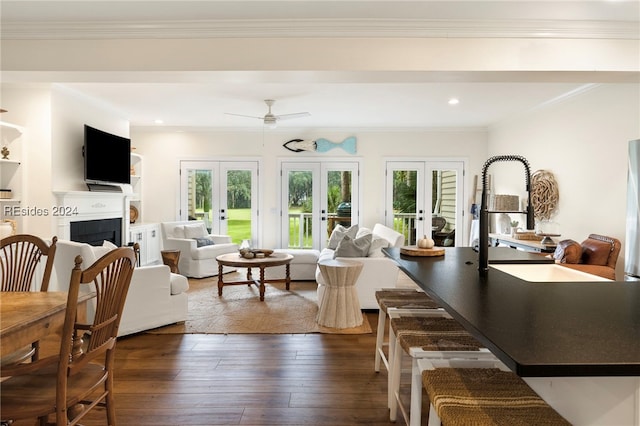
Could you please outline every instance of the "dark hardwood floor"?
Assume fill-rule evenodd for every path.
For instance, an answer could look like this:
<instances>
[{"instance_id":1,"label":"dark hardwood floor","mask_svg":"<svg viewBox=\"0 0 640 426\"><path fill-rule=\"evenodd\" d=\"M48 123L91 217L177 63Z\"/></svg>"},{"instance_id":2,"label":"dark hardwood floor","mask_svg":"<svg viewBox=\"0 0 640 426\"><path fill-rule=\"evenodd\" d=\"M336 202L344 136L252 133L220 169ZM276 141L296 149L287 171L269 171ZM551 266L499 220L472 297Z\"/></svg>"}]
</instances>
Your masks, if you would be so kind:
<instances>
[{"instance_id":1,"label":"dark hardwood floor","mask_svg":"<svg viewBox=\"0 0 640 426\"><path fill-rule=\"evenodd\" d=\"M268 335L263 334L209 335L198 334L176 335L156 335L144 333L118 339L115 379L118 425L333 425L389 425L387 403L387 372L375 373L373 367L377 313L366 313L375 333L362 335L298 334ZM105 425L103 409L95 409L82 423L86 426ZM19 422L15 426L33 423ZM397 424L405 424L400 417Z\"/></svg>"}]
</instances>

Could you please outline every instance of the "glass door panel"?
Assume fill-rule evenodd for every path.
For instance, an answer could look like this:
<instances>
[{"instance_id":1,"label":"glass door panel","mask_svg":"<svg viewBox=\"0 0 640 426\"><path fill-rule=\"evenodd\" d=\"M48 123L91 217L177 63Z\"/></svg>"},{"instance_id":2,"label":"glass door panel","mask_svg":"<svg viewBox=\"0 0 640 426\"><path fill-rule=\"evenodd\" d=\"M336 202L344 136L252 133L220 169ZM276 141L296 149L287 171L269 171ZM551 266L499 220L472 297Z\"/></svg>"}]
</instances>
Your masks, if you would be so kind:
<instances>
[{"instance_id":1,"label":"glass door panel","mask_svg":"<svg viewBox=\"0 0 640 426\"><path fill-rule=\"evenodd\" d=\"M180 216L182 220L202 220L210 233L215 234L230 235L235 243L239 243L244 239L257 240L258 232L257 203L252 200L257 200L257 162L228 162L206 161L202 162L185 161L181 163L181 205Z\"/></svg>"},{"instance_id":2,"label":"glass door panel","mask_svg":"<svg viewBox=\"0 0 640 426\"><path fill-rule=\"evenodd\" d=\"M403 234L407 245L415 245L418 238L425 233L423 226L425 217L424 202L424 164L420 162L387 162L387 208L386 225Z\"/></svg>"},{"instance_id":3,"label":"glass door panel","mask_svg":"<svg viewBox=\"0 0 640 426\"><path fill-rule=\"evenodd\" d=\"M319 164L299 163L283 163L282 168L283 179L282 184L283 204L282 239L284 248L314 248L314 237L319 231L319 222L313 218L319 216L319 202L314 202L319 190L319 179L320 169Z\"/></svg>"},{"instance_id":4,"label":"glass door panel","mask_svg":"<svg viewBox=\"0 0 640 426\"><path fill-rule=\"evenodd\" d=\"M231 236L233 242L239 244L246 239L251 240L253 246L259 246L258 229L257 162L224 162L220 164L222 186L227 196L221 198L220 212L221 216L226 215L226 220L222 220L226 225L225 235Z\"/></svg>"},{"instance_id":5,"label":"glass door panel","mask_svg":"<svg viewBox=\"0 0 640 426\"><path fill-rule=\"evenodd\" d=\"M406 245L415 245L419 237L430 234L438 246L449 246L460 245L462 240L462 232L456 232L456 227L462 223L463 211L463 195L462 180L464 165L463 161L423 161L419 162L409 161L389 161L387 167L386 224L404 235Z\"/></svg>"},{"instance_id":6,"label":"glass door panel","mask_svg":"<svg viewBox=\"0 0 640 426\"><path fill-rule=\"evenodd\" d=\"M354 173L350 170L335 170L325 169L326 179L322 179L326 186L325 197L326 215L326 220L323 220L324 226L324 231L328 237L337 224L347 227L351 226L352 222L352 182Z\"/></svg>"},{"instance_id":7,"label":"glass door panel","mask_svg":"<svg viewBox=\"0 0 640 426\"><path fill-rule=\"evenodd\" d=\"M462 239L462 228L456 231L459 226L462 226L463 198L462 182L463 170L461 163L436 162L429 164L432 190L432 236L437 246L454 246L461 245Z\"/></svg>"},{"instance_id":8,"label":"glass door panel","mask_svg":"<svg viewBox=\"0 0 640 426\"><path fill-rule=\"evenodd\" d=\"M282 188L283 200L282 243L285 248L308 248L321 249L326 246L330 233L337 224L348 226L357 222L358 212L358 171L359 163L352 162L282 162Z\"/></svg>"},{"instance_id":9,"label":"glass door panel","mask_svg":"<svg viewBox=\"0 0 640 426\"><path fill-rule=\"evenodd\" d=\"M216 198L213 190L217 177L217 171L214 165L200 164L192 164L182 168L181 196L182 200L181 217L184 220L203 220L209 232L212 232L212 222L214 207L213 203Z\"/></svg>"}]
</instances>

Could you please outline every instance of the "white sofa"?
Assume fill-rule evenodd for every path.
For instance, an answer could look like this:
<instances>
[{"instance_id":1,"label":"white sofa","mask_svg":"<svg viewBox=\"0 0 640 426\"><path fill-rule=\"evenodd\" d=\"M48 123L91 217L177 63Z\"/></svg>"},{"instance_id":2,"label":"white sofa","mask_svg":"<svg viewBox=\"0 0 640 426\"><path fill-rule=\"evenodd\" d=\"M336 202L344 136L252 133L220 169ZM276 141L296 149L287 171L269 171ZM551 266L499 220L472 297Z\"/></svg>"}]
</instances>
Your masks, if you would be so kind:
<instances>
[{"instance_id":1,"label":"white sofa","mask_svg":"<svg viewBox=\"0 0 640 426\"><path fill-rule=\"evenodd\" d=\"M399 269L396 262L386 257L381 251L380 245L387 247L401 247L404 243L404 236L392 229L378 223L372 229L364 228L359 228L357 238L370 232L374 241L380 239L385 240L376 245L376 249L369 253L368 257L349 257L344 259L356 260L363 263L363 269L355 285L357 291L361 309L379 309L375 296L375 291L380 288L396 287ZM322 300L326 284L318 266L316 270L316 280L318 284L318 300ZM318 261L333 259L335 250L326 248L321 251Z\"/></svg>"},{"instance_id":2,"label":"white sofa","mask_svg":"<svg viewBox=\"0 0 640 426\"><path fill-rule=\"evenodd\" d=\"M163 249L173 249L180 250L179 272L187 277L200 278L218 275L218 265L215 259L218 255L235 252L239 250L238 244L232 243L230 236L208 234L203 221L179 221L175 222L162 222L161 227ZM198 247L198 239L210 239L213 244ZM236 269L224 266L223 273L234 271Z\"/></svg>"},{"instance_id":3,"label":"white sofa","mask_svg":"<svg viewBox=\"0 0 640 426\"><path fill-rule=\"evenodd\" d=\"M187 291L189 287L188 280L183 276L170 273L169 267L164 265L155 265L135 268L127 296L121 321L118 336L122 336L179 322L186 321L188 310L188 300ZM67 291L75 257L81 255L83 260L82 269L86 268L92 264L115 246L99 246L95 247L88 244L62 240L58 240L54 265L54 272L49 289L51 291ZM92 320L95 313L94 304L89 303L87 309L88 319Z\"/></svg>"}]
</instances>

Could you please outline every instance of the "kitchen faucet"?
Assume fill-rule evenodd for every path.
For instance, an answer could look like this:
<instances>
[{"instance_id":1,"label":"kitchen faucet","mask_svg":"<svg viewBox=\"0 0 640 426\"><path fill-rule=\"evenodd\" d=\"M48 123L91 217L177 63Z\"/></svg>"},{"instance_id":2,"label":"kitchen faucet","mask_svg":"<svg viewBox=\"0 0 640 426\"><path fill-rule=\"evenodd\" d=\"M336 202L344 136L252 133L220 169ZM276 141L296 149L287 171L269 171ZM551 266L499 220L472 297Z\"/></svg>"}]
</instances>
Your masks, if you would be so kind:
<instances>
[{"instance_id":1,"label":"kitchen faucet","mask_svg":"<svg viewBox=\"0 0 640 426\"><path fill-rule=\"evenodd\" d=\"M531 175L529 163L524 157L517 155L499 155L489 158L484 164L482 170L482 194L479 221L479 267L478 267L480 275L485 275L488 271L488 241L489 237L488 224L488 217L489 213L488 209L487 190L487 171L490 165L495 162L504 161L520 161L524 166L526 174L526 188L528 199L526 212L527 218L527 229L534 229L535 225L534 220L534 213L531 201Z\"/></svg>"}]
</instances>

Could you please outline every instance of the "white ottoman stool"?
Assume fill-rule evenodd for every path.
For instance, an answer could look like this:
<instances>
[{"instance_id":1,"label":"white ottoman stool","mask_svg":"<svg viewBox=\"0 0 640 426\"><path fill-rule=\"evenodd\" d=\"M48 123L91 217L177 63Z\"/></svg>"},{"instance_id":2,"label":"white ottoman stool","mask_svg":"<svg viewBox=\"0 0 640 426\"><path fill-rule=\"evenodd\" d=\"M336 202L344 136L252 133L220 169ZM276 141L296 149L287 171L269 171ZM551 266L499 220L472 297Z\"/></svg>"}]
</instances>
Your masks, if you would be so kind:
<instances>
[{"instance_id":1,"label":"white ottoman stool","mask_svg":"<svg viewBox=\"0 0 640 426\"><path fill-rule=\"evenodd\" d=\"M315 273L320 252L318 250L308 249L275 249L274 252L285 253L293 255L293 259L290 263L290 278L294 281L315 281ZM272 279L283 278L285 275L285 266L278 266L265 269L265 278Z\"/></svg>"}]
</instances>

